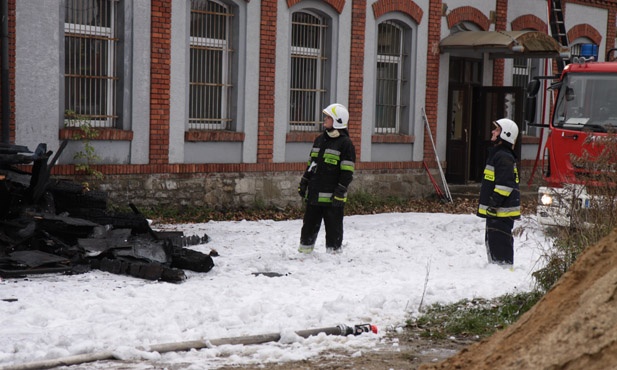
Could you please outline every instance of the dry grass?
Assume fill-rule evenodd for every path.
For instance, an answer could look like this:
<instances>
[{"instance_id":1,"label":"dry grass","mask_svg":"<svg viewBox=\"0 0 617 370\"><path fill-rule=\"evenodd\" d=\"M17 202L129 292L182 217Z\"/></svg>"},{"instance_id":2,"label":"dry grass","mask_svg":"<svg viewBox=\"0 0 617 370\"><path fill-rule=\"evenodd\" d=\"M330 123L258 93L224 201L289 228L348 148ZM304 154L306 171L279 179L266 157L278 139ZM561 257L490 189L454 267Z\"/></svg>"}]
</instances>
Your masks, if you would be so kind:
<instances>
[{"instance_id":1,"label":"dry grass","mask_svg":"<svg viewBox=\"0 0 617 370\"><path fill-rule=\"evenodd\" d=\"M408 212L427 213L476 214L478 198L456 198L451 202L446 202L436 199L412 199L402 200L394 198L380 199L364 195L351 197L345 209L346 215L354 215L388 213L403 213ZM301 207L283 209L271 207L255 207L240 209L214 210L205 208L181 209L170 209L144 210L147 217L165 223L202 222L208 221L257 220L269 219L278 221L294 219L301 219L303 215L303 208ZM524 200L521 205L523 214L534 214L536 210L536 201Z\"/></svg>"}]
</instances>

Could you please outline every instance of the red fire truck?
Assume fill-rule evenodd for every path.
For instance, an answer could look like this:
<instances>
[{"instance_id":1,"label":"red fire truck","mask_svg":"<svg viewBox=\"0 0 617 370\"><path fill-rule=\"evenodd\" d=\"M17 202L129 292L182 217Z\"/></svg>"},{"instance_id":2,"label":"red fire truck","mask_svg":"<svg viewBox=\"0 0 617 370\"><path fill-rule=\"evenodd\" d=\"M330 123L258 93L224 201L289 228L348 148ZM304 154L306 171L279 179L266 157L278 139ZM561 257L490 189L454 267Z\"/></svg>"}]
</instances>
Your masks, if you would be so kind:
<instances>
[{"instance_id":1,"label":"red fire truck","mask_svg":"<svg viewBox=\"0 0 617 370\"><path fill-rule=\"evenodd\" d=\"M560 57L556 59L559 75L545 78L554 81L549 88L553 93L554 100L548 125L535 124L537 94L541 84L538 78L531 81L527 89L527 100L525 110L525 119L527 124L548 129L548 136L536 160L542 162L542 174L545 184L539 188L537 212L537 218L540 224L546 226L580 226L586 222L585 218L586 210L599 203L596 189L606 185L606 178L603 173L617 172L611 165L600 168L601 160L606 164L607 158L602 158L608 153L617 153L614 149L617 145L615 141L617 129L617 62L612 61L617 48L607 51L605 62L598 62L597 45L589 44L581 46L580 55L569 59ZM566 49L570 48L564 20L563 4L561 0L547 0L550 30L554 39ZM608 158L608 162L617 163L617 158Z\"/></svg>"},{"instance_id":2,"label":"red fire truck","mask_svg":"<svg viewBox=\"0 0 617 370\"><path fill-rule=\"evenodd\" d=\"M597 180L598 168L594 166L594 160L603 154L610 134L614 137L617 130L617 62L598 62L584 58L573 58L572 63L566 65L557 80L549 88L556 94L548 128L548 136L544 145L541 159L543 176L546 186L539 187L539 201L537 209L537 218L541 225L578 226L580 210L590 207L594 198L590 189ZM531 81L528 89L528 97L526 113L526 122L534 122L531 117L535 116L535 96L539 88L539 80ZM607 56L608 61L610 54L616 49L612 49ZM617 145L614 141L609 145Z\"/></svg>"}]
</instances>

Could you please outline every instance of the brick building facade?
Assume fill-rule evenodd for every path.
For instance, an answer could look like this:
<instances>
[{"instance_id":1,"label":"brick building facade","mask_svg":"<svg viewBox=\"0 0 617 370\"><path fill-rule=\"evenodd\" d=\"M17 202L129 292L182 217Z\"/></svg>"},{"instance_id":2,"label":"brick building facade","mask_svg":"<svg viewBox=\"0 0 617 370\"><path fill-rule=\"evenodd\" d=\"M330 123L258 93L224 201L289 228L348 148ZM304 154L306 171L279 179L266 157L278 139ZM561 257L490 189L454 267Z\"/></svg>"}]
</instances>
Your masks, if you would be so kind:
<instances>
[{"instance_id":1,"label":"brick building facade","mask_svg":"<svg viewBox=\"0 0 617 370\"><path fill-rule=\"evenodd\" d=\"M83 140L74 140L80 130L67 124L67 112L81 109L99 135L90 142L100 159L92 166L105 175L101 185L118 201L131 200L153 205L162 203L211 206L250 205L258 202L279 205L298 204L295 187L318 129L319 107L337 101L349 107L350 115L349 131L357 149L356 178L350 190L401 196L426 196L434 192L423 166L426 162L436 176L438 157L450 183L476 183L486 147L484 133L497 114L522 117L521 79L537 74L548 58L530 54L500 55L486 47L446 48L443 40L459 32L487 31L494 33L525 30L549 35L546 2L527 0L461 1L351 0L53 0L42 2L2 1L8 10L8 37L1 39L9 52L4 95L4 141L30 147L45 142L50 150L58 150L63 139L70 141L53 170L56 176L79 176L74 155L83 150ZM606 52L615 47L617 2L612 0L564 0L569 45L596 45L601 62ZM528 178L543 140L540 130L521 126L520 157ZM96 40L78 52L72 49L74 33L101 32L118 32L102 43ZM108 73L100 94L83 81ZM74 63L73 56L87 54L106 59L108 67L84 59ZM219 112L217 117L197 117L194 108ZM70 99L80 94L99 101L94 103L79 96L75 107L69 109ZM92 69L75 77L68 72L69 68ZM95 115L90 111L104 104L109 112ZM199 91L206 92L217 101L208 104ZM482 113L476 107L487 103L494 108ZM87 31L94 21L104 22L94 31ZM210 77L199 77L199 68L208 71ZM89 20L76 20L76 11ZM211 28L197 29L200 21ZM469 126L457 127L457 119Z\"/></svg>"}]
</instances>

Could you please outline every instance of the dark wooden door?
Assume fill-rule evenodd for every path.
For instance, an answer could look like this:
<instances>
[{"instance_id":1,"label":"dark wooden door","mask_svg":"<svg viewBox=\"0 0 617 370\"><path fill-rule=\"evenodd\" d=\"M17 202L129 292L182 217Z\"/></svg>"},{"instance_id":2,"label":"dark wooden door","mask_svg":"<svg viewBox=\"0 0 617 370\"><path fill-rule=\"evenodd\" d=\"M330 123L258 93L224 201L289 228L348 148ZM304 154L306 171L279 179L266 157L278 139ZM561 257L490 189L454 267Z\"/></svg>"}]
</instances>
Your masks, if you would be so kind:
<instances>
[{"instance_id":1,"label":"dark wooden door","mask_svg":"<svg viewBox=\"0 0 617 370\"><path fill-rule=\"evenodd\" d=\"M470 151L470 137L472 126L472 96L473 90L470 84L450 84L448 96L447 146L446 153L447 168L446 169L446 179L449 183L458 184L466 184L469 177Z\"/></svg>"},{"instance_id":2,"label":"dark wooden door","mask_svg":"<svg viewBox=\"0 0 617 370\"><path fill-rule=\"evenodd\" d=\"M491 123L501 118L508 118L516 122L519 127L519 136L516 142L515 151L519 159L521 151L520 139L522 130L521 125L523 121L524 94L522 88L509 86L510 87L475 87L473 93L473 101L472 126L470 142L471 151L470 156L470 180L477 182L481 181L486 161L489 148L493 145L491 142L491 132L495 126Z\"/></svg>"}]
</instances>

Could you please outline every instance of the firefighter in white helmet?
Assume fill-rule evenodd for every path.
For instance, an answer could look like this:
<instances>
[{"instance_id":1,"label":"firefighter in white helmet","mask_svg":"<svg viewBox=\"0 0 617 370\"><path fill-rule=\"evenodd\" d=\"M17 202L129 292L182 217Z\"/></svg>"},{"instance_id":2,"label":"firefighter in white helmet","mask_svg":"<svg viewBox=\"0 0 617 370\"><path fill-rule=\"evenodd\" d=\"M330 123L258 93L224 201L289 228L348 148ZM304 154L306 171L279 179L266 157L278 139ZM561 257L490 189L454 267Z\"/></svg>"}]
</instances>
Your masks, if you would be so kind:
<instances>
[{"instance_id":1,"label":"firefighter in white helmet","mask_svg":"<svg viewBox=\"0 0 617 370\"><path fill-rule=\"evenodd\" d=\"M349 118L349 113L345 106L335 103L323 108L324 118L324 132L317 137L313 144L306 169L301 179L298 190L299 194L306 203L300 240L299 253L312 253L323 219L326 235L326 252L331 253L342 253L344 206L347 200L347 192L353 177L356 156L354 146L347 130Z\"/></svg>"},{"instance_id":2,"label":"firefighter in white helmet","mask_svg":"<svg viewBox=\"0 0 617 370\"><path fill-rule=\"evenodd\" d=\"M512 232L515 219L520 219L520 203L519 176L514 149L519 132L518 127L514 121L503 118L493 122L494 126L491 140L494 144L489 153L481 186L479 204L477 215L486 219L485 241L489 262L509 266L513 265L513 239Z\"/></svg>"}]
</instances>

